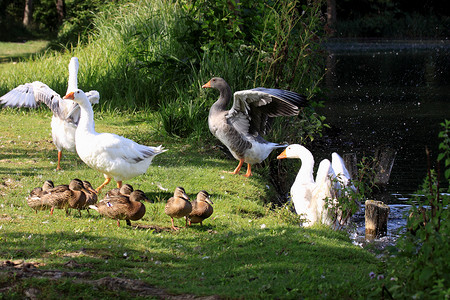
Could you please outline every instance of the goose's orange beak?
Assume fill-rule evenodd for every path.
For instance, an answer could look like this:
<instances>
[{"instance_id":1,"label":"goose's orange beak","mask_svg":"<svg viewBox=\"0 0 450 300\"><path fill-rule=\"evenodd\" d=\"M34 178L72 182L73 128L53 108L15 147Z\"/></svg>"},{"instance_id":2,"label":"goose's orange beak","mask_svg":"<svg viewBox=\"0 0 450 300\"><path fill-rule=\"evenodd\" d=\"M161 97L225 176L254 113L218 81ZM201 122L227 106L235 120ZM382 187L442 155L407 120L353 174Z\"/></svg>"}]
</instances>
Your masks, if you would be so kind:
<instances>
[{"instance_id":1,"label":"goose's orange beak","mask_svg":"<svg viewBox=\"0 0 450 300\"><path fill-rule=\"evenodd\" d=\"M202 86L202 88L211 88L211 81L208 81L207 83Z\"/></svg>"},{"instance_id":2,"label":"goose's orange beak","mask_svg":"<svg viewBox=\"0 0 450 300\"><path fill-rule=\"evenodd\" d=\"M286 150L284 150L281 154L277 156L277 159L282 159L287 158L286 154Z\"/></svg>"},{"instance_id":3,"label":"goose's orange beak","mask_svg":"<svg viewBox=\"0 0 450 300\"><path fill-rule=\"evenodd\" d=\"M73 100L74 98L74 92L71 92L69 93L62 98L64 99L68 99Z\"/></svg>"}]
</instances>

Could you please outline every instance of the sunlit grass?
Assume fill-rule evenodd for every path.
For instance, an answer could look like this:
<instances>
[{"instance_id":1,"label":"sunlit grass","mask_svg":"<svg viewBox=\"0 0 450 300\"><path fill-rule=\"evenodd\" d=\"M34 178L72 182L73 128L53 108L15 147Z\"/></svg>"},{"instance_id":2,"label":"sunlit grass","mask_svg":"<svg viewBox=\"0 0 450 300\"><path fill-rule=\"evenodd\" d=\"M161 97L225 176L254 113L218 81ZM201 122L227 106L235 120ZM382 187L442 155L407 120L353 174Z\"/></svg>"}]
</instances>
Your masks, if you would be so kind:
<instances>
[{"instance_id":1,"label":"sunlit grass","mask_svg":"<svg viewBox=\"0 0 450 300\"><path fill-rule=\"evenodd\" d=\"M21 58L21 57L25 58L33 54L38 53L42 51L48 46L49 42L44 40L31 40L29 41L24 41L23 43L11 42L0 42L0 62Z\"/></svg>"},{"instance_id":2,"label":"sunlit grass","mask_svg":"<svg viewBox=\"0 0 450 300\"><path fill-rule=\"evenodd\" d=\"M263 181L256 168L254 177L248 179L222 172L235 168L236 161L227 159L218 149L206 143L193 143L175 138L163 140L158 132L158 118L148 114L132 113L119 117L113 113L96 113L96 130L118 133L150 145L163 144L169 151L156 157L147 173L127 182L144 191L155 203L145 203L147 212L143 219L132 223L140 227L117 226L114 220L102 218L91 211L91 217L85 211L80 218L75 210L68 216L61 210L56 210L52 217L47 210L36 213L26 205L25 199L31 189L42 184L44 180L51 179L57 184L67 184L72 177L88 180L95 186L103 182L103 176L85 165L75 154L65 152L62 163L63 171L55 172L56 150L51 141L50 114L47 110L37 111L7 109L0 112L0 203L1 207L0 226L0 260L23 260L42 264L39 268L78 271L91 271L91 280L109 276L136 279L167 289L175 293L192 293L198 295L218 294L226 297L263 298L327 298L331 295L346 298L357 298L367 293L370 284L368 273L376 268L372 255L352 244L345 232L336 232L324 227L300 228L293 218L282 217L291 213L283 210L271 211L264 205L271 197L271 184ZM198 225L175 232L170 229L170 218L164 214L164 205L176 186L183 186L192 199L201 188L211 193L214 204L214 215L205 221L203 228ZM77 288L77 283L69 280L65 284L68 288L61 293L71 296ZM84 297L98 298L104 291ZM71 261L76 261L76 268L66 266ZM31 278L29 283L45 291L45 287L38 287ZM177 226L183 226L183 220L176 220Z\"/></svg>"},{"instance_id":3,"label":"sunlit grass","mask_svg":"<svg viewBox=\"0 0 450 300\"><path fill-rule=\"evenodd\" d=\"M252 77L246 68L254 57L217 50L197 58L173 32L183 32L183 15L178 6L166 1L140 1L107 10L97 16L95 34L87 44L61 52L49 52L35 60L1 64L0 91L1 95L22 83L40 80L62 95L67 87L67 66L72 55L79 58L80 66L78 79L79 87L84 90L97 89L101 94L100 104L95 109L96 131L120 134L141 143L154 146L161 144L169 150L155 158L147 173L128 181L135 188L143 190L154 203L146 203L147 214L130 228L123 223L118 228L115 221L84 212L80 218L75 211L68 216L59 209L50 217L48 211L40 211L36 214L26 204L25 198L31 190L50 178L56 184L66 184L73 178L88 180L96 187L103 182L103 175L87 167L75 153L63 152L62 171L56 171L56 150L52 143L50 126L51 114L48 109L26 110L7 109L0 111L0 260L22 260L39 263L39 269L90 272L88 280L110 277L139 279L150 285L160 287L174 293L188 293L198 295L219 295L226 298L363 298L371 289L368 273L377 267L373 256L351 243L345 232L336 232L324 227L300 228L297 215L284 208L271 210L268 205L275 196L275 189L267 179L266 170L255 167L251 179L224 173L235 168L238 161L227 159L207 130L206 117L209 105L217 98L217 91L204 91L199 87L213 76L221 76L227 79L234 90L251 87ZM11 280L0 271L0 288L13 286L8 296L19 299L24 298L26 287L35 287L47 298L81 298L90 299L130 297L126 292L111 291L101 287L90 293L90 285L82 289L79 282L67 277L60 280L36 279ZM164 206L176 186L183 186L192 199L202 188L212 195L214 214L204 222L203 227L197 225L175 232L170 229L170 218L164 214ZM168 136L162 118L173 115L170 109L179 110L178 121L195 123L192 127L194 134L188 138L180 138L180 131ZM153 67L168 58L177 58L184 68L181 72L170 64ZM183 220L176 220L176 226L183 226ZM158 111L164 106L168 111Z\"/></svg>"}]
</instances>

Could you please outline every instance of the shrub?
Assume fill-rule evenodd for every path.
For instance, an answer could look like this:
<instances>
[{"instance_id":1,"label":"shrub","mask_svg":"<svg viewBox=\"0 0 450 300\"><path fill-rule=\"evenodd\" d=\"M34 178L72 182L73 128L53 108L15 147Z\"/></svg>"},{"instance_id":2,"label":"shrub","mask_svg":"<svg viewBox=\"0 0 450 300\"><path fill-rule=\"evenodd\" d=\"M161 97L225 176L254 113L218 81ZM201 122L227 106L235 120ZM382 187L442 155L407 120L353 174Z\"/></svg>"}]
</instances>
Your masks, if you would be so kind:
<instances>
[{"instance_id":1,"label":"shrub","mask_svg":"<svg viewBox=\"0 0 450 300\"><path fill-rule=\"evenodd\" d=\"M437 300L450 297L450 262L448 258L449 248L450 229L448 220L450 216L448 208L450 196L442 193L445 189L440 188L438 177L439 172L429 169L428 175L425 179L422 188L417 194L425 196L413 198L412 204L412 212L407 225L410 230L405 233L399 241L399 256L393 260L393 275L396 279L390 287L394 298L421 298L436 297ZM449 184L450 150L450 141L449 137L450 121L446 120L443 124L444 129L439 133L439 137L443 139L439 147L440 153L438 160L444 162L446 184Z\"/></svg>"}]
</instances>

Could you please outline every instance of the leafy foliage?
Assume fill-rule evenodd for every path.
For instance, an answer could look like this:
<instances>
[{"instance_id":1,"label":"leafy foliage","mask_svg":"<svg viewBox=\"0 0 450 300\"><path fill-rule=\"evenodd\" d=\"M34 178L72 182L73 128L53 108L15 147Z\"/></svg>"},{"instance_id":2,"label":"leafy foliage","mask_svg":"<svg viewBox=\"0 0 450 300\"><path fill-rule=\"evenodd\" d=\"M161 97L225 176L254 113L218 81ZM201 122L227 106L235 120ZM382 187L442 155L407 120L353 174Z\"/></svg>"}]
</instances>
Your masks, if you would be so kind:
<instances>
[{"instance_id":1,"label":"leafy foliage","mask_svg":"<svg viewBox=\"0 0 450 300\"><path fill-rule=\"evenodd\" d=\"M429 169L428 175L425 179L422 188L417 194L425 196L417 196L412 203L412 208L408 223L408 231L404 234L399 242L399 257L393 261L394 265L393 275L399 278L391 287L395 298L406 297L421 298L433 296L439 299L449 298L450 294L450 263L448 256L450 248L449 241L450 226L448 221L450 216L448 208L450 198L449 194L443 194L439 184L438 172ZM439 147L441 151L438 160L445 162L446 175L449 168L448 161L450 152L448 146L450 141L448 131L450 122L447 120L441 125L445 128L439 133L439 137L443 139ZM446 177L447 183L450 178Z\"/></svg>"},{"instance_id":2,"label":"leafy foliage","mask_svg":"<svg viewBox=\"0 0 450 300\"><path fill-rule=\"evenodd\" d=\"M333 221L332 223L336 229L340 229L349 223L350 219L360 208L361 203L364 203L372 194L375 183L376 172L374 167L377 163L376 160L364 156L357 165L357 175L346 183L338 173L336 178L332 178L331 186L335 187L331 198L325 199L328 211L328 217Z\"/></svg>"}]
</instances>

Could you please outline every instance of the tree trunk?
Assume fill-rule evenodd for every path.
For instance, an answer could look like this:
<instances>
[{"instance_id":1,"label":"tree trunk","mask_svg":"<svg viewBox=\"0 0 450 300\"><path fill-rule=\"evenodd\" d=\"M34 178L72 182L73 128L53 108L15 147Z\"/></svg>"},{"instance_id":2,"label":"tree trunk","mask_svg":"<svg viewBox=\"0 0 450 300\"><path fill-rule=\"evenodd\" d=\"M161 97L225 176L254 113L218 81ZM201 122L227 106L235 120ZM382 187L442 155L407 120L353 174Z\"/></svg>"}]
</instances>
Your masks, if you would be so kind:
<instances>
[{"instance_id":1,"label":"tree trunk","mask_svg":"<svg viewBox=\"0 0 450 300\"><path fill-rule=\"evenodd\" d=\"M65 16L65 1L63 0L57 0L56 4L58 19L58 24L62 24L63 21Z\"/></svg>"},{"instance_id":2,"label":"tree trunk","mask_svg":"<svg viewBox=\"0 0 450 300\"><path fill-rule=\"evenodd\" d=\"M30 26L32 18L33 0L25 0L25 5L23 21L23 25L28 28Z\"/></svg>"},{"instance_id":3,"label":"tree trunk","mask_svg":"<svg viewBox=\"0 0 450 300\"><path fill-rule=\"evenodd\" d=\"M330 35L333 35L335 31L336 19L337 21L336 12L336 0L327 0L327 30Z\"/></svg>"}]
</instances>

